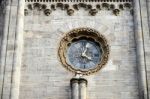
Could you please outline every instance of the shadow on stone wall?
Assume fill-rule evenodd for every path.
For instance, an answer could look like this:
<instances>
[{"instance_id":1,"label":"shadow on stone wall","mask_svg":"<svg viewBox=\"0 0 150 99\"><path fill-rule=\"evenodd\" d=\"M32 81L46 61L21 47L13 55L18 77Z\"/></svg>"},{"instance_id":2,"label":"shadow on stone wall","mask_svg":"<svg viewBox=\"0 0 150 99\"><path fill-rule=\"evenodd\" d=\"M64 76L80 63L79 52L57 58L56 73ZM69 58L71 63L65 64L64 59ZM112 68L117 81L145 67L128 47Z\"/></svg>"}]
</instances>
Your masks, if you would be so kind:
<instances>
[{"instance_id":1,"label":"shadow on stone wall","mask_svg":"<svg viewBox=\"0 0 150 99\"><path fill-rule=\"evenodd\" d=\"M3 38L4 34L4 27L5 13L5 9L6 1L8 0L0 0L0 59L1 61L2 51ZM1 63L1 62L0 61L0 63Z\"/></svg>"},{"instance_id":2,"label":"shadow on stone wall","mask_svg":"<svg viewBox=\"0 0 150 99\"><path fill-rule=\"evenodd\" d=\"M2 56L3 51L2 48L3 50L4 36L4 31L5 17L5 9L7 0L0 0L0 99L2 98L3 90L3 86L4 82L3 84L4 80L4 75L3 77L4 73L4 66L2 65L3 61L2 63L2 58L3 54Z\"/></svg>"}]
</instances>

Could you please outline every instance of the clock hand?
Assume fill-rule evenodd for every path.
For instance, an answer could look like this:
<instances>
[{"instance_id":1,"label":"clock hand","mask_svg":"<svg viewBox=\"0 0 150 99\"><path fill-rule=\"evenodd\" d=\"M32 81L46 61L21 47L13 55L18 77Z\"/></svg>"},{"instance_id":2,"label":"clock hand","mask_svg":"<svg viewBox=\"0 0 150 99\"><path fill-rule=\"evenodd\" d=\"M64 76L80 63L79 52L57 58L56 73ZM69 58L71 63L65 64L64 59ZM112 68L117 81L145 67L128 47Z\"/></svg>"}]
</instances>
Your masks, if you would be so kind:
<instances>
[{"instance_id":1,"label":"clock hand","mask_svg":"<svg viewBox=\"0 0 150 99\"><path fill-rule=\"evenodd\" d=\"M82 53L82 56L85 56L86 55L87 47L86 45L88 44L86 44L84 48L85 49Z\"/></svg>"},{"instance_id":2,"label":"clock hand","mask_svg":"<svg viewBox=\"0 0 150 99\"><path fill-rule=\"evenodd\" d=\"M85 47L85 49L83 53L85 54L87 50L87 47Z\"/></svg>"},{"instance_id":3,"label":"clock hand","mask_svg":"<svg viewBox=\"0 0 150 99\"><path fill-rule=\"evenodd\" d=\"M86 57L88 60L92 60L92 58L86 55L87 49L88 49L88 45L86 43L85 49L81 55L82 57Z\"/></svg>"},{"instance_id":4,"label":"clock hand","mask_svg":"<svg viewBox=\"0 0 150 99\"><path fill-rule=\"evenodd\" d=\"M92 58L86 55L85 56L88 60L92 60Z\"/></svg>"},{"instance_id":5,"label":"clock hand","mask_svg":"<svg viewBox=\"0 0 150 99\"><path fill-rule=\"evenodd\" d=\"M87 53L82 53L83 54L80 56L85 57L89 60L91 60L93 59L85 54Z\"/></svg>"}]
</instances>

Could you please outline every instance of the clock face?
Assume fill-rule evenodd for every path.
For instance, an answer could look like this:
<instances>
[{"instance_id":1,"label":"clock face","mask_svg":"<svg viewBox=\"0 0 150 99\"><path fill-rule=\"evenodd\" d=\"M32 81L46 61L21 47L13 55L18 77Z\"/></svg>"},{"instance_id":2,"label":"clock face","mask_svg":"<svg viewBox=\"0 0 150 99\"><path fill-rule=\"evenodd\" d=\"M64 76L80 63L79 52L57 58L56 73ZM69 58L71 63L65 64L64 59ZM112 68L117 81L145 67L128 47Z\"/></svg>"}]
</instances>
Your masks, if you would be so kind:
<instances>
[{"instance_id":1,"label":"clock face","mask_svg":"<svg viewBox=\"0 0 150 99\"><path fill-rule=\"evenodd\" d=\"M72 66L74 67L72 68L83 70L92 69L96 67L100 61L101 60L102 52L101 46L99 46L96 42L88 40L77 40L79 41L72 42L68 48L67 51L67 63L68 63Z\"/></svg>"}]
</instances>

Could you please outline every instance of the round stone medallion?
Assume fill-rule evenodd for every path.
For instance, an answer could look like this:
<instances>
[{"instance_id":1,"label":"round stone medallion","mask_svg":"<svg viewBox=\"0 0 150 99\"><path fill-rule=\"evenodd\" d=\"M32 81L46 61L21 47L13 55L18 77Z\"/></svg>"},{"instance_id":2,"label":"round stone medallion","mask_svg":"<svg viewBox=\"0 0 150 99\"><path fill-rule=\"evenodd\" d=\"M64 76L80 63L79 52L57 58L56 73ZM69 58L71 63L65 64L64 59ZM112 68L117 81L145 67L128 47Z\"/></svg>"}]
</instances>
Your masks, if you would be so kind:
<instances>
[{"instance_id":1,"label":"round stone medallion","mask_svg":"<svg viewBox=\"0 0 150 99\"><path fill-rule=\"evenodd\" d=\"M94 73L98 71L107 63L109 54L109 47L106 38L95 30L94 29L86 28L77 28L79 29L75 29L66 34L62 39L60 43L60 46L58 52L60 59L61 62L65 68L72 72L76 73L80 73L83 75L88 75Z\"/></svg>"}]
</instances>

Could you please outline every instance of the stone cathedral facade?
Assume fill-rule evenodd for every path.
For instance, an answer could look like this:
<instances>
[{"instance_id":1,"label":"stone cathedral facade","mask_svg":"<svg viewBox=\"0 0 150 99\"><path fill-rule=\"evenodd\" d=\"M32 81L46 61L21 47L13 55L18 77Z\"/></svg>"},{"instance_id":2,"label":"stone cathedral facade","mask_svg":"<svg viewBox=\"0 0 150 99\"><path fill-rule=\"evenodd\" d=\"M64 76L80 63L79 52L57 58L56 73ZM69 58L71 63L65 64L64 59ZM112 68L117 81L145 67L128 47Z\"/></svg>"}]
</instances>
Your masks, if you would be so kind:
<instances>
[{"instance_id":1,"label":"stone cathedral facade","mask_svg":"<svg viewBox=\"0 0 150 99\"><path fill-rule=\"evenodd\" d=\"M149 99L150 97L150 22L150 0L1 0L0 3L0 99Z\"/></svg>"}]
</instances>

